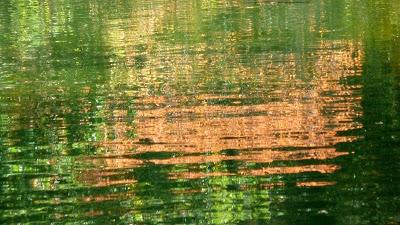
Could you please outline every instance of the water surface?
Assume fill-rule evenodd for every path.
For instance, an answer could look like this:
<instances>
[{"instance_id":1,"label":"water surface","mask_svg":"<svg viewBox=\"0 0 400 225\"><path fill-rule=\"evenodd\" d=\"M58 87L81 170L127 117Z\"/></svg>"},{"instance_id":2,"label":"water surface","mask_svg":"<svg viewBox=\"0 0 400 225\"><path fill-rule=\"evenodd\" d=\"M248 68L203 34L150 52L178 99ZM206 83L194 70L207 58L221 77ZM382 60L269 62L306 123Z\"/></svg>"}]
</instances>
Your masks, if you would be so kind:
<instances>
[{"instance_id":1,"label":"water surface","mask_svg":"<svg viewBox=\"0 0 400 225\"><path fill-rule=\"evenodd\" d=\"M400 224L400 2L396 0L220 1L121 0L117 1L85 0L4 0L0 6L0 224L272 224L280 225L303 224Z\"/></svg>"}]
</instances>

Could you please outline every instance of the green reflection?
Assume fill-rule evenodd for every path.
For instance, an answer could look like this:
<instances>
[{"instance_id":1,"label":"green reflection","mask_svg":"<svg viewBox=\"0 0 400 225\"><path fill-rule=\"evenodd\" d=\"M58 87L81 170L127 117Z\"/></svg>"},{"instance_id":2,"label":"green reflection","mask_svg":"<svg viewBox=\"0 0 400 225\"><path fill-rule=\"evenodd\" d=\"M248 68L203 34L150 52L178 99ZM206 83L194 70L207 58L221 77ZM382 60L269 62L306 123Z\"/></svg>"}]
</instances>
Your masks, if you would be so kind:
<instances>
[{"instance_id":1,"label":"green reflection","mask_svg":"<svg viewBox=\"0 0 400 225\"><path fill-rule=\"evenodd\" d=\"M0 6L0 223L9 224L319 224L393 224L399 223L399 141L400 3L395 0L360 1L352 0L294 1L105 1L96 0L68 1L6 0Z\"/></svg>"}]
</instances>

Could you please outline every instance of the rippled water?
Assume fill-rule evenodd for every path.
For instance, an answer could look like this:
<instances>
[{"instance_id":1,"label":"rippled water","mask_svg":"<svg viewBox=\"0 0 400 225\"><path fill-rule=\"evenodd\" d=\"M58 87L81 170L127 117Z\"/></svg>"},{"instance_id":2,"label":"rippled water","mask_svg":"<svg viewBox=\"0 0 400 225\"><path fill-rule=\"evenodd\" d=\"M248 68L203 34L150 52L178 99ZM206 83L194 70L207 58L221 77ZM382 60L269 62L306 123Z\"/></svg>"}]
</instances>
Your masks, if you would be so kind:
<instances>
[{"instance_id":1,"label":"rippled water","mask_svg":"<svg viewBox=\"0 0 400 225\"><path fill-rule=\"evenodd\" d=\"M280 225L303 224L400 224L400 2L396 0L222 1L70 0L3 0L0 7L0 224L272 224Z\"/></svg>"}]
</instances>

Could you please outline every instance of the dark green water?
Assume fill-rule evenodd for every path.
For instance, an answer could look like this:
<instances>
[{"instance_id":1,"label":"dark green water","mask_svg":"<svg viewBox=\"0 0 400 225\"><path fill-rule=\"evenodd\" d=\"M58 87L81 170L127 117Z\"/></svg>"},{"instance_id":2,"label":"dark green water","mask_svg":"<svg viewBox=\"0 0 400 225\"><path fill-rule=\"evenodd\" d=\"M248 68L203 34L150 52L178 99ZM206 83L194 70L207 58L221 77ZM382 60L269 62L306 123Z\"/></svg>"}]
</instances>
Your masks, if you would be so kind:
<instances>
[{"instance_id":1,"label":"dark green water","mask_svg":"<svg viewBox=\"0 0 400 225\"><path fill-rule=\"evenodd\" d=\"M211 224L334 225L400 224L400 0L213 1L123 0L2 0L0 4L0 224Z\"/></svg>"}]
</instances>

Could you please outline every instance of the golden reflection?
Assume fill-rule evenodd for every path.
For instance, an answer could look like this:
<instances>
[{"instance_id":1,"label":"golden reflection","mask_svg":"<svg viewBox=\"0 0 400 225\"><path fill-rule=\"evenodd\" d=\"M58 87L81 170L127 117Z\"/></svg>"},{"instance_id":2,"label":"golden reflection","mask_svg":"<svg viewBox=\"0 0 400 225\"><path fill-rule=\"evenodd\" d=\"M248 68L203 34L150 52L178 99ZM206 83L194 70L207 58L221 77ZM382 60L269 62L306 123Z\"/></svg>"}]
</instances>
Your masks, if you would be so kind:
<instances>
[{"instance_id":1,"label":"golden reflection","mask_svg":"<svg viewBox=\"0 0 400 225\"><path fill-rule=\"evenodd\" d=\"M331 186L336 185L336 182L330 181L309 181L305 182L298 182L297 181L296 186L303 187L316 187Z\"/></svg>"},{"instance_id":2,"label":"golden reflection","mask_svg":"<svg viewBox=\"0 0 400 225\"><path fill-rule=\"evenodd\" d=\"M336 132L358 127L356 124L338 123L336 129L326 129L333 119L315 115L311 112L312 104L297 104L275 103L252 106L199 106L194 108L164 109L138 112L138 122L136 127L138 136L136 140L120 138L112 141L102 142L100 145L119 152L123 152L135 148L135 152L162 151L179 151L188 153L201 152L214 152L224 149L265 148L273 148L285 146L312 147L333 145L340 142L351 141L353 137L337 137ZM139 138L151 138L154 142L164 144L144 145L139 144ZM265 115L247 116L256 113L267 114ZM351 118L347 119L351 122Z\"/></svg>"},{"instance_id":3,"label":"golden reflection","mask_svg":"<svg viewBox=\"0 0 400 225\"><path fill-rule=\"evenodd\" d=\"M162 151L178 151L187 153L204 152L215 152L222 149L273 148L285 146L310 147L325 146L331 146L341 142L352 141L356 137L346 136L338 137L337 132L361 127L359 123L354 122L354 118L360 116L359 108L361 99L353 93L359 86L342 85L342 80L350 76L359 76L361 68L361 61L363 53L358 44L343 40L341 41L325 41L320 43L319 49L312 58L311 64L306 66L315 74L309 85L298 77L298 56L291 54L286 55L287 59L283 61L275 61L271 59L267 67L261 66L256 70L269 74L268 80L263 78L253 81L268 87L267 83L276 78L282 80L268 93L261 93L252 96L248 94L210 94L182 95L171 93L167 95L158 96L146 95L136 100L138 110L136 116L135 131L137 135L136 139L125 139L124 131L129 130L128 125L121 121L115 125L115 139L102 141L99 145L120 153L133 149L137 152ZM235 71L238 79L254 79L254 68L244 67L239 62L240 71ZM144 145L139 142L144 138L152 139L154 144L150 145ZM247 101L251 101L254 97L264 103L252 104L243 104ZM114 112L121 118L126 117L127 111ZM232 102L229 104L214 104L215 100ZM157 75L150 75L164 77L162 73ZM181 65L177 60L175 66ZM276 98L280 101L270 101ZM172 85L169 81L166 85Z\"/></svg>"},{"instance_id":4,"label":"golden reflection","mask_svg":"<svg viewBox=\"0 0 400 225\"><path fill-rule=\"evenodd\" d=\"M282 174L291 174L312 172L325 173L332 173L341 168L338 165L320 164L318 165L309 165L289 167L266 167L261 169L245 170L240 170L237 175L244 176L260 176ZM208 177L225 176L232 176L236 175L235 173L217 172L211 172L207 173L201 172L174 172L170 174L170 179L199 179Z\"/></svg>"},{"instance_id":5,"label":"golden reflection","mask_svg":"<svg viewBox=\"0 0 400 225\"><path fill-rule=\"evenodd\" d=\"M341 168L337 165L329 164L317 164L315 165L306 165L302 166L286 167L268 167L260 169L250 170L243 170L238 173L242 175L261 176L266 175L281 174L285 174L304 173L309 172L328 173L332 173Z\"/></svg>"},{"instance_id":6,"label":"golden reflection","mask_svg":"<svg viewBox=\"0 0 400 225\"><path fill-rule=\"evenodd\" d=\"M151 162L158 164L187 164L208 163L210 162L215 163L220 162L224 160L233 160L250 162L265 163L276 161L294 160L305 160L312 159L323 160L337 157L343 155L347 155L347 152L336 152L335 149L310 149L312 150L292 151L274 151L270 150L256 151L242 151L240 155L236 156L216 155L187 156L156 160L148 160Z\"/></svg>"},{"instance_id":7,"label":"golden reflection","mask_svg":"<svg viewBox=\"0 0 400 225\"><path fill-rule=\"evenodd\" d=\"M119 174L121 170L127 169L131 169L143 166L147 163L152 163L158 165L200 164L207 163L216 163L229 160L241 161L257 163L269 163L275 161L281 161L318 160L323 160L349 154L346 152L338 152L331 148L324 149L315 149L288 151L260 150L256 151L252 150L242 150L239 155L234 156L222 155L213 155L185 156L164 159L154 159L144 160L128 158L113 158L113 157L98 159L84 159L95 165L101 166L101 169L86 170L81 174L79 179L87 185L98 186L98 187L122 184L131 184L137 181L130 179L122 179L114 180L110 178ZM330 173L340 168L333 165L305 165L307 166L289 167L270 167L260 170L249 171L243 170L238 173L242 175L281 174L311 172ZM204 173L198 173L185 172L181 173L172 173L171 179L181 178L196 179L215 176L228 176L236 174L222 172Z\"/></svg>"},{"instance_id":8,"label":"golden reflection","mask_svg":"<svg viewBox=\"0 0 400 225\"><path fill-rule=\"evenodd\" d=\"M267 163L275 161L323 160L349 154L345 152L337 152L333 146L342 142L350 142L359 138L354 136L340 136L339 132L362 127L354 119L360 116L361 99L356 93L360 86L346 84L346 79L360 75L364 51L356 40L322 40L309 47L314 50L307 52L293 52L269 51L252 55L251 63L243 63L244 55L242 50L237 47L243 36L254 36L252 21L244 22L242 30L222 33L215 31L216 41L207 43L203 33L195 27L202 22L182 12L195 10L195 5L188 3L183 11L176 9L176 4L165 2L134 12L125 19L110 19L106 26L105 40L118 57L111 70L110 87L116 89L122 84L131 87L137 87L135 91L127 90L125 94L131 97L135 107L134 122L126 122L130 115L129 109L105 109L114 117L113 126L102 126L104 135L97 145L105 150L104 159L87 159L90 163L103 167L95 172L100 177L111 170L129 168L136 168L144 165L144 160L128 158L123 156L154 152L178 152L179 156L162 159L150 159L145 162L162 165L217 163L230 160L258 163ZM248 174L269 173L286 173L314 171L319 172L334 172L337 168L316 165L288 168L247 171ZM185 41L174 39L168 31L181 31L189 34ZM214 89L207 86L221 81L232 84L233 89L219 88ZM224 155L219 152L228 149L238 150L237 155ZM307 150L287 151L273 150L291 147ZM93 184L112 184L105 177ZM215 176L212 174L186 174L190 177ZM172 13L186 22L178 25ZM127 103L125 99L120 102L107 102L106 105ZM247 90L241 92L239 87L247 85ZM234 4L240 10L247 10L239 4ZM132 130L135 136L127 135ZM163 37L165 41L159 41L158 37ZM127 26L132 29L120 29Z\"/></svg>"},{"instance_id":9,"label":"golden reflection","mask_svg":"<svg viewBox=\"0 0 400 225\"><path fill-rule=\"evenodd\" d=\"M355 92L360 87L355 85L346 85L342 82L349 77L360 76L363 52L357 43L341 40L320 42L316 52L306 62L296 54L289 53L285 55L285 60L273 60L277 56L271 55L264 59L268 62L257 69L238 64L232 72L239 79L255 82L257 85L269 87L272 80L275 86L265 93L261 92L253 95L230 92L224 94L208 93L199 93L194 95L178 94L176 89L163 95L143 95L135 100L136 108L134 127L123 121L128 115L128 110L113 110L114 118L120 118L111 129L105 128L115 136L112 140L106 139L97 144L107 150L107 155L131 155L152 152L178 152L181 156L162 159L148 159L148 163L164 165L216 163L229 160L259 163L267 163L275 161L324 160L348 154L347 152L337 152L333 146L342 142L350 142L359 138L354 136L339 136L338 132L362 127L353 120L361 114L359 110L361 99ZM261 170L241 171L242 174L253 175L280 174L310 172L331 173L340 167L333 165L308 165L298 167L266 168ZM106 158L102 161L107 169L132 168L143 165L143 161L135 159ZM233 175L228 173L184 173L171 175L171 178L183 177L192 178L199 178L207 176L220 176ZM303 77L299 77L300 71L305 69L310 70L313 75L311 80L305 82ZM235 155L225 155L218 152L227 149L233 149L239 152ZM136 138L127 138L126 132L131 129L135 130ZM287 147L294 147L301 150L293 151L273 150ZM177 66L183 63L177 59L169 66ZM158 74L153 72L150 77L164 77L162 73ZM175 79L165 84L171 88ZM254 71L266 77L255 77ZM180 53L168 56L181 57ZM202 71L207 71L205 62ZM206 57L199 54L192 57ZM298 63L302 63L304 68L300 68ZM137 81L127 79L128 83ZM158 67L155 60L155 65L149 67ZM257 99L257 104L251 103Z\"/></svg>"}]
</instances>

